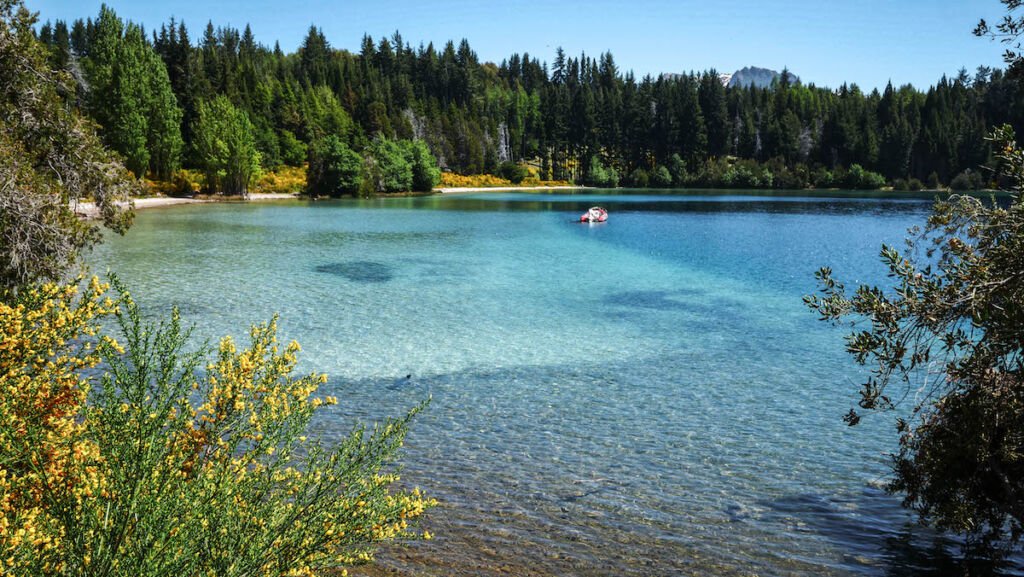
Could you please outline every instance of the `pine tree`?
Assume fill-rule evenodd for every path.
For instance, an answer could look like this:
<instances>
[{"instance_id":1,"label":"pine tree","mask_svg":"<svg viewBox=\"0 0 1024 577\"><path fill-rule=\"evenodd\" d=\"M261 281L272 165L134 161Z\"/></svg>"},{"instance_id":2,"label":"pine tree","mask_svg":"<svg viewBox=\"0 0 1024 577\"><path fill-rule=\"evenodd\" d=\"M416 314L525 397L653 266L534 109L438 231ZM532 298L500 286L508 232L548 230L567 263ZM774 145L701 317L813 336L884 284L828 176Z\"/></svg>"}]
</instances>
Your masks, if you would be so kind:
<instances>
[{"instance_id":1,"label":"pine tree","mask_svg":"<svg viewBox=\"0 0 1024 577\"><path fill-rule=\"evenodd\" d=\"M236 108L225 96L221 95L209 102L200 102L194 132L194 156L204 173L206 191L233 195L237 194L246 195L251 181L259 171L260 155L256 148L252 124L244 112Z\"/></svg>"}]
</instances>

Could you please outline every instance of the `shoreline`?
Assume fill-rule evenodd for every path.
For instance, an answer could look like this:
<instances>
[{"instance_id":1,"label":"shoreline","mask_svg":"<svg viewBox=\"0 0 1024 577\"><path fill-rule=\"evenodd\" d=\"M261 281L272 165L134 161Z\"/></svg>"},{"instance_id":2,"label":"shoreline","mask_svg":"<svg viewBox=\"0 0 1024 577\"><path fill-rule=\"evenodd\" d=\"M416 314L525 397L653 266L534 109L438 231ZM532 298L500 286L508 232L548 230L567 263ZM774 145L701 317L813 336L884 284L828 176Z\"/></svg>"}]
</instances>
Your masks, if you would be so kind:
<instances>
[{"instance_id":1,"label":"shoreline","mask_svg":"<svg viewBox=\"0 0 1024 577\"><path fill-rule=\"evenodd\" d=\"M296 193L254 193L245 198L238 196L221 196L175 197L159 196L135 198L130 201L133 210L140 210L190 204L195 204L272 201L277 200L299 200L308 198ZM444 187L437 188L429 193L405 193L377 194L373 198L381 198L407 196L429 196L435 194L455 195L460 194L473 194L493 192L531 192L596 190L596 187L580 185L558 185L551 186ZM88 219L100 218L99 211L94 202L80 202L72 206L73 212L81 218ZM921 194L955 194L948 190L896 191L889 189L879 189L871 192ZM829 193L866 192L829 188L827 189L802 189L806 193ZM1000 191L965 191L958 194L998 194ZM773 189L749 189L744 192L767 190L778 192ZM121 201L117 206L126 207L129 203ZM692 189L696 190L728 190L726 189Z\"/></svg>"},{"instance_id":2,"label":"shoreline","mask_svg":"<svg viewBox=\"0 0 1024 577\"><path fill-rule=\"evenodd\" d=\"M444 187L436 189L441 194L476 193L485 192L511 192L520 191L529 192L540 191L571 190L582 190L594 188L594 187L579 185L568 185L546 186L509 186L487 187Z\"/></svg>"},{"instance_id":3,"label":"shoreline","mask_svg":"<svg viewBox=\"0 0 1024 577\"><path fill-rule=\"evenodd\" d=\"M133 210L139 210L189 204L217 203L226 202L256 202L272 200L299 199L299 195L284 193L269 193L265 194L251 194L246 198L237 197L209 198L167 197L162 196L137 198L133 199L127 203L123 202L117 203L122 209L130 204ZM99 217L99 212L94 202L80 202L72 207L74 213L80 217L90 219Z\"/></svg>"},{"instance_id":4,"label":"shoreline","mask_svg":"<svg viewBox=\"0 0 1024 577\"><path fill-rule=\"evenodd\" d=\"M133 210L139 210L191 204L246 202L255 202L277 200L300 200L302 196L296 193L269 193L257 194L253 193L244 198L239 196L225 197L218 196L176 197L159 196L135 198L129 201ZM418 196L428 196L434 194L466 194L488 192L531 192L581 190L595 188L587 186L560 185L556 186L533 186L529 187L513 186L489 187L447 187L437 188L429 193L407 193L379 194L375 197ZM73 212L79 217L89 219L99 218L100 214L94 202L80 202L72 206ZM128 202L119 202L117 206L124 207L128 206Z\"/></svg>"}]
</instances>

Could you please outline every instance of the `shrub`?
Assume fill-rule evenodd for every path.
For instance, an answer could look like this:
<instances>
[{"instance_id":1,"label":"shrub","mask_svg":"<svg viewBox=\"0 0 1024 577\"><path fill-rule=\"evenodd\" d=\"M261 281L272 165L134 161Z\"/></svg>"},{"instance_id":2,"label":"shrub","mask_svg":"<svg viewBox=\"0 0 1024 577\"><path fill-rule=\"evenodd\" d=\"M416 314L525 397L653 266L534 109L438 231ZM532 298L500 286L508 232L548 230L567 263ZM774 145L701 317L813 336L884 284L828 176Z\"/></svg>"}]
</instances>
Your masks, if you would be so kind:
<instances>
[{"instance_id":1,"label":"shrub","mask_svg":"<svg viewBox=\"0 0 1024 577\"><path fill-rule=\"evenodd\" d=\"M529 174L526 167L510 161L505 161L499 166L498 175L514 184L520 184Z\"/></svg>"},{"instance_id":2,"label":"shrub","mask_svg":"<svg viewBox=\"0 0 1024 577\"><path fill-rule=\"evenodd\" d=\"M968 169L954 177L950 184L950 189L956 191L970 191L979 190L984 187L984 182L982 176L978 172Z\"/></svg>"},{"instance_id":3,"label":"shrub","mask_svg":"<svg viewBox=\"0 0 1024 577\"><path fill-rule=\"evenodd\" d=\"M406 157L412 168L412 190L422 192L429 192L439 183L441 172L436 159L424 141L417 139L401 141Z\"/></svg>"},{"instance_id":4,"label":"shrub","mask_svg":"<svg viewBox=\"0 0 1024 577\"><path fill-rule=\"evenodd\" d=\"M783 165L769 170L773 177L773 186L778 189L797 190L807 188L809 179L808 169L804 164L797 164L792 170Z\"/></svg>"},{"instance_id":5,"label":"shrub","mask_svg":"<svg viewBox=\"0 0 1024 577\"><path fill-rule=\"evenodd\" d=\"M413 167L401 145L394 141L377 136L371 143L364 152L365 159L363 171L363 177L364 183L360 191L387 192L408 191L412 189L413 179Z\"/></svg>"},{"instance_id":6,"label":"shrub","mask_svg":"<svg viewBox=\"0 0 1024 577\"><path fill-rule=\"evenodd\" d=\"M816 188L833 188L835 185L835 180L832 172L822 167L819 167L814 170L811 176L811 184Z\"/></svg>"},{"instance_id":7,"label":"shrub","mask_svg":"<svg viewBox=\"0 0 1024 577\"><path fill-rule=\"evenodd\" d=\"M679 187L683 187L687 185L690 177L688 173L684 162L681 158L679 154L673 154L669 159L667 163L667 167L672 179L672 185Z\"/></svg>"},{"instance_id":8,"label":"shrub","mask_svg":"<svg viewBox=\"0 0 1024 577\"><path fill-rule=\"evenodd\" d=\"M938 173L933 171L927 178L927 185L930 190L937 190L943 187L939 178Z\"/></svg>"},{"instance_id":9,"label":"shrub","mask_svg":"<svg viewBox=\"0 0 1024 577\"><path fill-rule=\"evenodd\" d=\"M487 174L479 175L462 175L451 172L443 172L441 175L439 185L444 188L472 188L495 187L506 187L512 185L510 181L496 176Z\"/></svg>"},{"instance_id":10,"label":"shrub","mask_svg":"<svg viewBox=\"0 0 1024 577\"><path fill-rule=\"evenodd\" d=\"M855 163L851 165L843 180L841 182L842 188L852 189L873 190L878 189L885 185L885 178L879 174L865 169L860 165Z\"/></svg>"},{"instance_id":11,"label":"shrub","mask_svg":"<svg viewBox=\"0 0 1024 577\"><path fill-rule=\"evenodd\" d=\"M307 169L303 167L292 167L284 165L276 170L264 173L253 187L253 192L262 194L271 193L278 193L297 194L307 189Z\"/></svg>"},{"instance_id":12,"label":"shrub","mask_svg":"<svg viewBox=\"0 0 1024 577\"><path fill-rule=\"evenodd\" d=\"M915 178L911 178L908 183L908 189L911 191L919 191L923 190L924 186L920 180Z\"/></svg>"},{"instance_id":13,"label":"shrub","mask_svg":"<svg viewBox=\"0 0 1024 577\"><path fill-rule=\"evenodd\" d=\"M604 166L599 156L592 156L589 168L584 180L585 184L598 187L607 188L614 188L618 186L619 182L619 176L617 171L613 168Z\"/></svg>"},{"instance_id":14,"label":"shrub","mask_svg":"<svg viewBox=\"0 0 1024 577\"><path fill-rule=\"evenodd\" d=\"M176 312L160 326L143 325L140 311L125 291L118 302L103 297L105 288L94 280L77 299L77 287L52 285L22 292L16 305L0 303L0 325L4 343L0 353L0 523L0 565L4 573L22 575L311 575L313 571L368 560L374 543L412 536L410 524L434 503L417 491L393 491L396 477L383 469L394 458L416 409L402 420L390 421L369 433L358 427L333 450L304 435L315 412L336 402L332 397L315 397L324 375L293 376L299 345L280 346L274 321L252 328L250 347L239 351L229 337L221 342L218 353L207 365L206 351L192 352ZM124 348L109 336L98 336L103 319L114 316Z\"/></svg>"},{"instance_id":15,"label":"shrub","mask_svg":"<svg viewBox=\"0 0 1024 577\"><path fill-rule=\"evenodd\" d=\"M665 166L659 165L650 173L650 182L651 186L661 188L667 188L672 186L673 181L672 176L669 171Z\"/></svg>"},{"instance_id":16,"label":"shrub","mask_svg":"<svg viewBox=\"0 0 1024 577\"><path fill-rule=\"evenodd\" d=\"M629 182L631 186L639 188L646 188L649 184L649 177L647 172L641 168L636 168L630 175Z\"/></svg>"},{"instance_id":17,"label":"shrub","mask_svg":"<svg viewBox=\"0 0 1024 577\"><path fill-rule=\"evenodd\" d=\"M201 187L202 178L196 174L186 170L182 169L174 172L171 176L170 180L164 181L159 181L145 180L145 193L155 195L163 195L175 197L192 197Z\"/></svg>"},{"instance_id":18,"label":"shrub","mask_svg":"<svg viewBox=\"0 0 1024 577\"><path fill-rule=\"evenodd\" d=\"M310 162L307 170L306 187L308 194L315 196L319 195L338 196L345 194L356 194L362 181L363 159L336 136L330 135L314 143L310 150Z\"/></svg>"}]
</instances>

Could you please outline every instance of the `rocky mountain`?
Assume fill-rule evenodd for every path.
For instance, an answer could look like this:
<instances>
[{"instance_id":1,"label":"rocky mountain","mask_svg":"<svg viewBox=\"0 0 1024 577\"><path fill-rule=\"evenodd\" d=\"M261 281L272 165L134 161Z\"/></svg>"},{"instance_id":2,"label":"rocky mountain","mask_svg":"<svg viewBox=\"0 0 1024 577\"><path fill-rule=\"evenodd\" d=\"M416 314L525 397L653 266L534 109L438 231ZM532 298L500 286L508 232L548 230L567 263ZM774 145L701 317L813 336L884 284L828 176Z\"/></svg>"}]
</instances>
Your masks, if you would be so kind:
<instances>
[{"instance_id":1,"label":"rocky mountain","mask_svg":"<svg viewBox=\"0 0 1024 577\"><path fill-rule=\"evenodd\" d=\"M741 87L753 85L759 88L769 87L780 75L778 71L762 68L749 66L741 69L733 73L720 73L718 76L723 86L734 87ZM661 73L660 78L667 80L674 80L685 76L684 74L674 73ZM786 72L791 83L795 83L799 81L799 77L790 72Z\"/></svg>"},{"instance_id":2,"label":"rocky mountain","mask_svg":"<svg viewBox=\"0 0 1024 577\"><path fill-rule=\"evenodd\" d=\"M759 88L769 87L772 82L780 76L780 73L773 70L756 67L745 67L730 75L719 75L724 84L730 87L747 86L752 85ZM786 73L791 84L799 81L798 77L790 72Z\"/></svg>"}]
</instances>

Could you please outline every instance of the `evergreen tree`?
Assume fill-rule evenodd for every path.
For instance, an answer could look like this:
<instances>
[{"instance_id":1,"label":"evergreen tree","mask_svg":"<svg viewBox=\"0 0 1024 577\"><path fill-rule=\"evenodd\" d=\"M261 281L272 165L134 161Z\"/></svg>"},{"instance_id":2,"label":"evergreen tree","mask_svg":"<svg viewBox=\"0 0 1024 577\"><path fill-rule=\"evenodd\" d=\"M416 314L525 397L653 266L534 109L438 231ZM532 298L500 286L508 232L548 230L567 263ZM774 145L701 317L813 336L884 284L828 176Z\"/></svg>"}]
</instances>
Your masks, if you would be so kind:
<instances>
[{"instance_id":1,"label":"evergreen tree","mask_svg":"<svg viewBox=\"0 0 1024 577\"><path fill-rule=\"evenodd\" d=\"M246 114L264 167L303 164L306 146L335 134L353 150L362 151L372 139L423 140L441 167L462 174L498 172L503 162L538 165L545 177L587 181L593 157L627 176L639 168L650 177L658 164L668 168L674 154L685 160L687 175L726 173L718 159L750 160L751 173L808 174L844 174L856 163L889 179L926 179L933 172L945 183L966 170L990 163L992 152L983 139L985 126L1002 121L1024 131L1024 91L1001 71L986 70L944 79L926 91L905 87L866 94L851 84L832 90L792 82L787 74L769 88L723 86L715 71L641 79L619 69L611 55L569 57L559 48L550 67L525 54L513 54L498 66L481 62L467 41L447 42L439 52L431 43L413 50L397 32L388 38L365 37L358 52L333 49L319 27L311 27L296 54L261 46L251 28L217 27L210 21L195 46L183 22L172 20L153 34L152 46L138 37L105 6L96 19L40 27L40 39L50 47L50 59L74 72L80 60L85 73L81 94L88 112L102 128L104 139L123 154L135 172L165 179L176 167L177 149L196 150L194 128L199 100L210 102L221 94ZM165 72L180 113L168 98L160 68ZM188 158L186 165L199 166L199 159ZM172 132L180 124L180 145ZM155 49L159 62L148 56Z\"/></svg>"},{"instance_id":2,"label":"evergreen tree","mask_svg":"<svg viewBox=\"0 0 1024 577\"><path fill-rule=\"evenodd\" d=\"M206 191L246 195L252 178L259 172L260 155L256 148L252 124L245 113L237 108L224 96L219 96L209 102L199 102L194 133L194 156L204 173Z\"/></svg>"},{"instance_id":3,"label":"evergreen tree","mask_svg":"<svg viewBox=\"0 0 1024 577\"><path fill-rule=\"evenodd\" d=\"M729 131L728 111L726 104L725 89L720 80L716 71L713 69L701 75L698 91L698 102L704 117L707 134L707 155L714 157L722 156L728 153Z\"/></svg>"},{"instance_id":4,"label":"evergreen tree","mask_svg":"<svg viewBox=\"0 0 1024 577\"><path fill-rule=\"evenodd\" d=\"M425 142L421 140L402 141L407 160L411 166L412 172L411 191L430 192L439 182L441 173L436 159L431 153Z\"/></svg>"}]
</instances>

